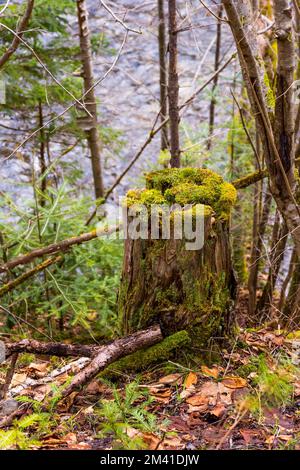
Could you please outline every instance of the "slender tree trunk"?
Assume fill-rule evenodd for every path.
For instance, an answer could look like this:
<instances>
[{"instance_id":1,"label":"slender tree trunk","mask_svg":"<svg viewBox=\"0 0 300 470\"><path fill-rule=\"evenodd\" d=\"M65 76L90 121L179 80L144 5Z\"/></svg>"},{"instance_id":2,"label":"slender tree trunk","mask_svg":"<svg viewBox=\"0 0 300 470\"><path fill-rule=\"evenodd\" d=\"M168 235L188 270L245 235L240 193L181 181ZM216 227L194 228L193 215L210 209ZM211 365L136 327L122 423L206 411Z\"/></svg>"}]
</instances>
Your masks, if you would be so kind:
<instances>
[{"instance_id":1,"label":"slender tree trunk","mask_svg":"<svg viewBox=\"0 0 300 470\"><path fill-rule=\"evenodd\" d=\"M270 265L269 269L268 278L263 290L263 292L257 306L257 313L259 318L263 320L267 318L270 313L271 308L273 304L273 295L282 261L284 256L288 235L288 230L284 221L281 223L280 218L279 212L277 209L275 222L273 228L273 233L271 247Z\"/></svg>"},{"instance_id":2,"label":"slender tree trunk","mask_svg":"<svg viewBox=\"0 0 300 470\"><path fill-rule=\"evenodd\" d=\"M166 53L166 28L164 6L164 0L158 0L158 13L159 21L158 34L159 56L160 78L160 117L162 122L167 118L168 108L167 98L168 94L167 74ZM165 150L169 148L168 129L168 124L165 124L161 130L161 150Z\"/></svg>"},{"instance_id":3,"label":"slender tree trunk","mask_svg":"<svg viewBox=\"0 0 300 470\"><path fill-rule=\"evenodd\" d=\"M179 131L179 88L177 64L178 55L177 42L177 23L176 0L169 0L169 79L168 88L169 106L170 128L170 143L171 157L170 164L172 168L180 168L180 154Z\"/></svg>"},{"instance_id":4,"label":"slender tree trunk","mask_svg":"<svg viewBox=\"0 0 300 470\"><path fill-rule=\"evenodd\" d=\"M286 292L287 288L291 281L297 261L297 255L295 250L294 248L291 258L289 266L288 272L284 280L282 285L278 307L279 312L282 312L282 310L286 300Z\"/></svg>"},{"instance_id":5,"label":"slender tree trunk","mask_svg":"<svg viewBox=\"0 0 300 470\"><path fill-rule=\"evenodd\" d=\"M285 305L283 309L283 321L289 324L292 329L299 326L300 314L300 264L297 257L297 261L295 265L288 294L286 300Z\"/></svg>"},{"instance_id":6,"label":"slender tree trunk","mask_svg":"<svg viewBox=\"0 0 300 470\"><path fill-rule=\"evenodd\" d=\"M86 131L87 139L90 150L95 194L96 198L100 198L104 196L104 191L102 175L99 138L97 124L97 106L95 92L92 88L94 83L94 78L92 58L91 41L88 20L88 12L85 0L77 0L77 9L79 29L80 42L81 58L83 67L84 89L86 96L86 100L85 104L92 117Z\"/></svg>"},{"instance_id":7,"label":"slender tree trunk","mask_svg":"<svg viewBox=\"0 0 300 470\"><path fill-rule=\"evenodd\" d=\"M45 207L45 195L47 187L47 181L45 173L47 169L46 160L46 146L45 133L44 124L43 109L41 100L39 100L38 109L39 109L38 114L38 123L40 130L40 149L39 153L40 169L40 175L41 179L40 192L41 192L40 199L40 203L41 207Z\"/></svg>"},{"instance_id":8,"label":"slender tree trunk","mask_svg":"<svg viewBox=\"0 0 300 470\"><path fill-rule=\"evenodd\" d=\"M212 90L212 96L210 104L209 115L209 138L207 142L207 149L210 150L212 144L212 140L211 138L214 132L215 114L216 99L215 95L218 83L218 77L220 76L216 75L213 81ZM216 41L215 57L214 70L217 71L220 65L221 41L222 21L218 20L217 26ZM221 20L223 11L223 5L220 5L218 12L218 16Z\"/></svg>"},{"instance_id":9,"label":"slender tree trunk","mask_svg":"<svg viewBox=\"0 0 300 470\"><path fill-rule=\"evenodd\" d=\"M275 112L275 124L272 129L272 121L269 117L272 113L272 106L268 99L270 92L265 81L265 73L258 46L256 26L253 22L249 0L222 0L233 33L239 54L239 58L251 105L252 111L257 123L264 152L265 159L270 178L270 187L278 208L287 225L295 244L298 256L300 257L300 210L293 194L295 184L294 169L293 134L293 110L292 89L294 66L294 47L291 8L288 0L275 0L274 4L275 10L275 22L278 50L277 85Z\"/></svg>"},{"instance_id":10,"label":"slender tree trunk","mask_svg":"<svg viewBox=\"0 0 300 470\"><path fill-rule=\"evenodd\" d=\"M256 301L257 279L257 275L258 271L256 268L258 256L258 252L259 226L259 185L257 182L254 187L253 200L253 213L252 236L252 244L250 258L250 264L248 282L249 297L248 306L248 310L251 317L255 311Z\"/></svg>"},{"instance_id":11,"label":"slender tree trunk","mask_svg":"<svg viewBox=\"0 0 300 470\"><path fill-rule=\"evenodd\" d=\"M260 219L257 237L257 244L255 248L255 258L253 252L253 262L251 257L249 280L248 278L249 300L249 314L253 314L255 310L256 304L256 297L258 274L260 264L260 260L262 255L263 243L269 218L271 208L272 198L271 194L267 188L267 190L264 199L263 207Z\"/></svg>"},{"instance_id":12,"label":"slender tree trunk","mask_svg":"<svg viewBox=\"0 0 300 470\"><path fill-rule=\"evenodd\" d=\"M249 293L248 310L251 316L255 313L256 301L257 286L258 272L258 263L259 254L258 250L259 238L260 219L262 215L261 206L262 208L262 199L263 183L259 182L256 182L254 188L253 199L253 214L252 237L253 238L252 242L250 258L250 265L249 269L248 286ZM256 149L258 157L254 159L254 163L257 171L260 169L261 163L261 148L260 144L259 135L256 131Z\"/></svg>"}]
</instances>

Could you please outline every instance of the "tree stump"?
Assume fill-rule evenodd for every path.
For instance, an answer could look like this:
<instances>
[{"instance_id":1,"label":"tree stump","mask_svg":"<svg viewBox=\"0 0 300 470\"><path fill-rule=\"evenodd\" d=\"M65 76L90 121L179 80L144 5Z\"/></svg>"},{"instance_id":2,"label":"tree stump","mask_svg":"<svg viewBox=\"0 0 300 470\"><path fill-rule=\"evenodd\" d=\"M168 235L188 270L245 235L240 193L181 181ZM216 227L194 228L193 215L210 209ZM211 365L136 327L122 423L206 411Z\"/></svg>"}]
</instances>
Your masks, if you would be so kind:
<instances>
[{"instance_id":1,"label":"tree stump","mask_svg":"<svg viewBox=\"0 0 300 470\"><path fill-rule=\"evenodd\" d=\"M159 322L165 334L169 335L181 330L186 330L191 337L193 346L206 349L214 337L217 341L230 333L232 322L230 317L236 289L236 282L232 265L230 241L229 237L230 211L236 200L236 189L218 175L207 169L187 168L183 169L167 169L151 173L146 176L147 185L145 190L132 190L128 192L125 203L128 215L132 208L147 207L148 231L146 239L132 239L129 235L125 240L125 250L121 284L119 294L119 313L124 335L147 327L155 323ZM185 237L178 239L172 226L172 214L179 213L178 204L183 214L189 212L191 218L195 217L195 208L202 207L202 225L204 241L203 247L193 250L187 249L187 241ZM166 204L171 207L171 224L170 237L155 239L151 235L151 225L153 221L150 216L150 209L156 204ZM171 206L176 204L174 211Z\"/></svg>"}]
</instances>

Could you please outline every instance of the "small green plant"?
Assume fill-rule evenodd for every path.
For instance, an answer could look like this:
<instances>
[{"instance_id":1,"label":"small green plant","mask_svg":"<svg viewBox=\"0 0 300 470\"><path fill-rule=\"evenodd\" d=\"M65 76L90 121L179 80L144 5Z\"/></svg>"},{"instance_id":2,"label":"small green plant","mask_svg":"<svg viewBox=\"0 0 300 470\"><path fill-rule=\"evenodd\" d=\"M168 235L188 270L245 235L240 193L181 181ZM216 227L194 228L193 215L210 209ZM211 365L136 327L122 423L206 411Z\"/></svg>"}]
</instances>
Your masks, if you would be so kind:
<instances>
[{"instance_id":1,"label":"small green plant","mask_svg":"<svg viewBox=\"0 0 300 470\"><path fill-rule=\"evenodd\" d=\"M27 449L31 446L36 446L41 445L35 433L31 435L28 434L29 429L42 424L46 418L48 423L48 416L46 417L44 413L33 413L22 418L18 421L14 420L12 429L8 430L0 430L0 450L14 449L23 450Z\"/></svg>"},{"instance_id":2,"label":"small green plant","mask_svg":"<svg viewBox=\"0 0 300 470\"><path fill-rule=\"evenodd\" d=\"M253 383L253 387L251 393L246 398L243 403L243 407L247 409L261 420L263 413L263 409L267 408L288 406L291 403L293 391L292 378L292 365L283 360L278 359L278 361L271 367L264 355L260 355L259 357L251 359L252 365L256 367L256 371L251 373L251 378Z\"/></svg>"},{"instance_id":3,"label":"small green plant","mask_svg":"<svg viewBox=\"0 0 300 470\"><path fill-rule=\"evenodd\" d=\"M147 409L153 399L145 391L141 391L138 381L133 381L125 387L125 392L123 397L114 385L112 385L114 401L103 400L101 403L101 408L96 412L101 419L101 436L112 436L114 443L114 448L131 450L138 449L145 447L143 440L139 435L133 437L128 435L128 429L133 428L142 432L153 433L157 433L158 429L156 417L151 413Z\"/></svg>"}]
</instances>

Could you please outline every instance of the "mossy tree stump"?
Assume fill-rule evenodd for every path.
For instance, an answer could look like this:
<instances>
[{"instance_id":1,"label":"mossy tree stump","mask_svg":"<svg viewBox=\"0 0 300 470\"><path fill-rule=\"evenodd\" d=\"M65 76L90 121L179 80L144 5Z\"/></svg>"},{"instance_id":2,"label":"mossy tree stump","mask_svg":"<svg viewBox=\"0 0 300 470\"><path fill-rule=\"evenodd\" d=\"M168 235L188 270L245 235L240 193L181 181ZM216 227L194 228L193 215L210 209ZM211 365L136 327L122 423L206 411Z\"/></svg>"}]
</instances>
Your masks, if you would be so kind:
<instances>
[{"instance_id":1,"label":"mossy tree stump","mask_svg":"<svg viewBox=\"0 0 300 470\"><path fill-rule=\"evenodd\" d=\"M213 172L205 169L186 168L161 170L147 175L147 190L129 190L126 200L127 211L134 205L143 204L149 208L154 204L158 204L203 205L204 243L202 249L186 250L186 239L175 239L172 229L170 239L151 239L151 224L149 215L149 231L147 239L126 239L124 260L119 297L119 314L124 334L128 334L153 324L159 322L167 335L186 329L192 340L193 345L205 350L213 337L217 340L229 334L232 322L230 313L235 295L236 283L232 265L229 233L230 211L236 199L236 189Z\"/></svg>"}]
</instances>

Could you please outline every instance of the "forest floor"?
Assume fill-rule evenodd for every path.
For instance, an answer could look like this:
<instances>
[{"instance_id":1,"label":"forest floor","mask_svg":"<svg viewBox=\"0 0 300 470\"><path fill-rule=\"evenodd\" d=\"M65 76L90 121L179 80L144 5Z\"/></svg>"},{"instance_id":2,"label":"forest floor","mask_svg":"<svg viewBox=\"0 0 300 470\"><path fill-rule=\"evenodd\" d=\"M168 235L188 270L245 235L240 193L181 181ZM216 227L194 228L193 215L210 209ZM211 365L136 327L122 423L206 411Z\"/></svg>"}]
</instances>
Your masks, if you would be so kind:
<instances>
[{"instance_id":1,"label":"forest floor","mask_svg":"<svg viewBox=\"0 0 300 470\"><path fill-rule=\"evenodd\" d=\"M182 365L177 363L175 359L137 375L122 376L116 384L100 378L95 379L79 393L75 392L61 402L59 398L59 387L65 384L80 365L80 360L67 360L55 358L37 357L26 354L19 356L7 397L0 409L0 448L28 449L147 449L154 450L249 449L300 449L300 373L297 363L298 332L288 334L276 327L241 328L230 350L222 350L222 361L208 366L201 360ZM0 379L4 382L6 370L2 367ZM49 400L49 393L54 397Z\"/></svg>"}]
</instances>

